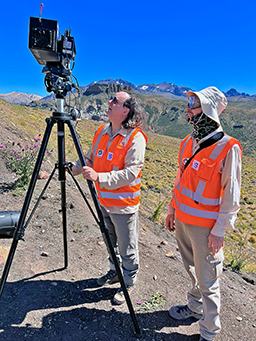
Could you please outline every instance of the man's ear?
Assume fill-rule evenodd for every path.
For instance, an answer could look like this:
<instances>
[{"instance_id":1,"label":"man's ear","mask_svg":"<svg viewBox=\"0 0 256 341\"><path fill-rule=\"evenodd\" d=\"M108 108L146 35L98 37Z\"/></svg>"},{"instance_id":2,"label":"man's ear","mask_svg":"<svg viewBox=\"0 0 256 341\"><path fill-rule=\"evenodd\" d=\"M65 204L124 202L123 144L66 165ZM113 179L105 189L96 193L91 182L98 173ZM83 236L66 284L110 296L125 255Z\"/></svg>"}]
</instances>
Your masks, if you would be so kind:
<instances>
[{"instance_id":1,"label":"man's ear","mask_svg":"<svg viewBox=\"0 0 256 341\"><path fill-rule=\"evenodd\" d=\"M124 110L123 115L126 116L129 114L130 110L129 108L124 107Z\"/></svg>"}]
</instances>

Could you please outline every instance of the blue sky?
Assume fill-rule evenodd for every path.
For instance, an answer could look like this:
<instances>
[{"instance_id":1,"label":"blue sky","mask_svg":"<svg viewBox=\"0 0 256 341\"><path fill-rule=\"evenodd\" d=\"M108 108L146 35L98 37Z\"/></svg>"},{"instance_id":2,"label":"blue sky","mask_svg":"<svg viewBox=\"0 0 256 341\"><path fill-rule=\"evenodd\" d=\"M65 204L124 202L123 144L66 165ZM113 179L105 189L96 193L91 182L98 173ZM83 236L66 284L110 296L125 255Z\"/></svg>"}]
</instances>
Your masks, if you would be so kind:
<instances>
[{"instance_id":1,"label":"blue sky","mask_svg":"<svg viewBox=\"0 0 256 341\"><path fill-rule=\"evenodd\" d=\"M255 0L236 1L238 0L191 1L185 0L181 1L163 0L154 1L134 0L125 1L107 0L91 1L87 0L63 1L45 0L41 17L58 21L61 33L64 34L65 29L71 27L71 34L75 39L77 54L73 72L82 87L91 82L109 78L121 78L135 84L139 84L168 82L198 90L213 85L224 91L234 88L240 92L256 94L256 4ZM42 68L37 62L28 48L28 29L30 16L39 17L41 2L32 0L20 1L8 1L2 0L1 7L0 31L1 35L1 60L0 93L16 91L44 96L48 94L45 89Z\"/></svg>"}]
</instances>

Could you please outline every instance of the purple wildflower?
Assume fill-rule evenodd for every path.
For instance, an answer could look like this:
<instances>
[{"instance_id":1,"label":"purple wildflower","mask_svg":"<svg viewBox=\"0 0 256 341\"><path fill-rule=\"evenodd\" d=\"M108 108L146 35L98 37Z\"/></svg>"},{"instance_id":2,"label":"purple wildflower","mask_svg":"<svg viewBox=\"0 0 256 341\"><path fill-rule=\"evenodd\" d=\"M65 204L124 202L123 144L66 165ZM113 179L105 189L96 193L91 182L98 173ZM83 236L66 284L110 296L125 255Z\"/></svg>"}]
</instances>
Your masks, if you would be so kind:
<instances>
[{"instance_id":1,"label":"purple wildflower","mask_svg":"<svg viewBox=\"0 0 256 341\"><path fill-rule=\"evenodd\" d=\"M0 144L0 148L3 148L5 146L1 145Z\"/></svg>"}]
</instances>

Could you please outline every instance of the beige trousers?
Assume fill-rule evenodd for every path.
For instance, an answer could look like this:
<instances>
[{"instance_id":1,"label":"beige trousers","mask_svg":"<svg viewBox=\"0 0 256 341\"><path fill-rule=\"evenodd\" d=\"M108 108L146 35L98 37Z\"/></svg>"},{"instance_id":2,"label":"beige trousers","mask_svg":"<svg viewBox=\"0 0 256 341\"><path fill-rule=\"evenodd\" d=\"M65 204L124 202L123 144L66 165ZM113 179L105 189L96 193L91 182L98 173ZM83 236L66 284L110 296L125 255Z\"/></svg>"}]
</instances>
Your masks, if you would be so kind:
<instances>
[{"instance_id":1,"label":"beige trousers","mask_svg":"<svg viewBox=\"0 0 256 341\"><path fill-rule=\"evenodd\" d=\"M109 236L117 258L118 263L122 266L124 280L126 285L135 285L137 277L139 270L139 262L138 239L138 211L130 214L112 214L107 212L102 205L102 210L108 229ZM109 252L110 269L115 270L115 268Z\"/></svg>"},{"instance_id":2,"label":"beige trousers","mask_svg":"<svg viewBox=\"0 0 256 341\"><path fill-rule=\"evenodd\" d=\"M188 306L192 311L203 314L203 318L199 322L200 334L207 340L213 340L215 336L219 333L221 328L219 315L220 311L220 297L219 278L222 272L223 264L223 252L222 248L213 258L212 251L208 246L208 237L212 229L207 228L183 223L176 218L176 238L183 261L185 267L192 281L192 289L187 293L188 302Z\"/></svg>"}]
</instances>

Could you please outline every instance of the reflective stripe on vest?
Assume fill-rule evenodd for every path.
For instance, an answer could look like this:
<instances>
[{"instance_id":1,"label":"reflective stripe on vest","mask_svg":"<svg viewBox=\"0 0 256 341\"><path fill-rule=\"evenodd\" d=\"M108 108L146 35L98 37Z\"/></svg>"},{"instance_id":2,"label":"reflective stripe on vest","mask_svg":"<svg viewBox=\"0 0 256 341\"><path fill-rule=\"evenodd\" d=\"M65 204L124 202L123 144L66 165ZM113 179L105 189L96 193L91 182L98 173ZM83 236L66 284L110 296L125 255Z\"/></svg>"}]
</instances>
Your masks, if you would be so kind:
<instances>
[{"instance_id":1,"label":"reflective stripe on vest","mask_svg":"<svg viewBox=\"0 0 256 341\"><path fill-rule=\"evenodd\" d=\"M203 195L204 190L206 186L206 183L200 180L199 180L198 184L194 193L192 190L183 187L181 193L189 198L190 198L195 201L202 203L203 205L207 205L216 206L221 204L221 202L222 198L210 199L212 198L205 198Z\"/></svg>"},{"instance_id":2,"label":"reflective stripe on vest","mask_svg":"<svg viewBox=\"0 0 256 341\"><path fill-rule=\"evenodd\" d=\"M192 144L191 145L191 150L192 148L193 141L191 135L188 135L183 141L181 147L181 149L179 155L179 165L183 168L184 168L183 161L181 158L182 158L184 151L187 146L188 143Z\"/></svg>"},{"instance_id":3,"label":"reflective stripe on vest","mask_svg":"<svg viewBox=\"0 0 256 341\"><path fill-rule=\"evenodd\" d=\"M141 178L138 178L134 180L134 181L127 185L129 187L131 187L137 185L141 183Z\"/></svg>"},{"instance_id":4,"label":"reflective stripe on vest","mask_svg":"<svg viewBox=\"0 0 256 341\"><path fill-rule=\"evenodd\" d=\"M110 192L106 192L100 191L100 197L106 199L115 199L119 200L128 199L133 199L138 197L139 195L140 197L140 190L136 192L126 193L119 193L121 192L116 193Z\"/></svg>"},{"instance_id":5,"label":"reflective stripe on vest","mask_svg":"<svg viewBox=\"0 0 256 341\"><path fill-rule=\"evenodd\" d=\"M218 211L216 214L215 212L199 210L180 203L179 206L179 210L181 210L183 212L193 216L196 217L211 219L213 219L217 220L218 215ZM193 219L193 224L197 225L196 222L195 224ZM192 224L192 221L191 222Z\"/></svg>"},{"instance_id":6,"label":"reflective stripe on vest","mask_svg":"<svg viewBox=\"0 0 256 341\"><path fill-rule=\"evenodd\" d=\"M129 131L127 137L119 134L115 136L107 151L106 149L109 139L109 135L107 132L109 125L108 124L100 127L95 134L93 141L92 155L93 167L97 172L110 172L113 170L120 170L124 169L125 155L131 146L133 138L138 132L142 133L147 142L147 138L141 130L137 129L133 129ZM110 207L117 206L115 207L134 206L139 204L141 183L141 170L136 179L127 185L117 189L109 190L100 187L98 183L95 184L98 192L98 197L101 204L106 207Z\"/></svg>"},{"instance_id":7,"label":"reflective stripe on vest","mask_svg":"<svg viewBox=\"0 0 256 341\"><path fill-rule=\"evenodd\" d=\"M238 141L228 135L224 135L224 137L213 145L201 150L192 160L188 167L185 170L177 186L176 186L172 204L175 209L178 219L186 223L201 226L212 228L216 222L222 199L223 191L221 187L221 176L219 172L219 165L234 144L238 144L238 145L242 151L241 147ZM179 159L180 167L184 169L184 160L189 159L192 155L192 140L189 135L183 141L180 148Z\"/></svg>"}]
</instances>

